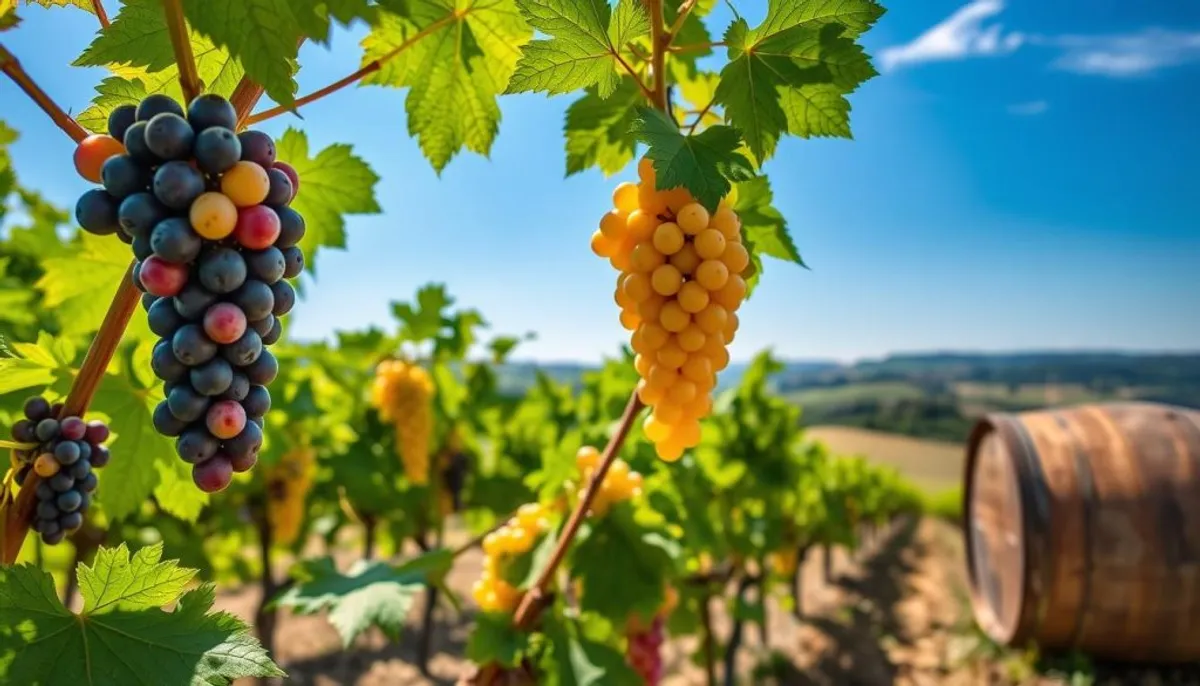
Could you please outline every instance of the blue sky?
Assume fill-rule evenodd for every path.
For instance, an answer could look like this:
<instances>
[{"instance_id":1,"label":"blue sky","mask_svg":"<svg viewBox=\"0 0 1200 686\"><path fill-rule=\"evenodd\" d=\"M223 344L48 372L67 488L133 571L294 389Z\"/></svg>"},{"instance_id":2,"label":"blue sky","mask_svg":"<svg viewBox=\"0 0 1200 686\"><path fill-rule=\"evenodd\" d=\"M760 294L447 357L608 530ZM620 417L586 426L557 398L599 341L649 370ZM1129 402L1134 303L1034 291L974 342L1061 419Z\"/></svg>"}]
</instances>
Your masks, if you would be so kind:
<instances>
[{"instance_id":1,"label":"blue sky","mask_svg":"<svg viewBox=\"0 0 1200 686\"><path fill-rule=\"evenodd\" d=\"M1064 348L1199 349L1200 257L1200 98L1200 4L1173 0L953 1L889 2L890 10L864 41L884 73L851 97L856 140L785 141L767 168L780 207L811 270L769 261L762 286L746 306L732 356L742 360L768 345L783 357L855 359L900 351L939 349L997 350ZM348 219L349 250L320 256L318 278L292 316L295 335L321 338L338 329L390 323L390 300L409 298L422 283L444 281L462 305L481 309L497 333L538 332L521 350L521 358L594 361L616 351L625 334L616 322L611 266L591 255L587 243L617 181L593 172L563 180L562 115L572 97L519 96L502 98L503 122L490 159L461 154L438 179L406 133L403 90L350 89L303 109L304 121L280 117L261 126L276 136L289 124L304 128L314 146L346 141L380 173L381 215ZM97 29L94 17L78 11L22 7L23 25L2 39L55 100L74 111L83 110L104 70L68 67ZM22 179L68 207L87 186L71 167L72 144L7 80L0 82L0 115L24 135L12 150ZM356 69L362 28L337 33L330 51L309 44L301 52L300 90L307 93ZM735 3L752 22L763 16L765 1ZM730 15L721 7L710 25L720 34Z\"/></svg>"}]
</instances>

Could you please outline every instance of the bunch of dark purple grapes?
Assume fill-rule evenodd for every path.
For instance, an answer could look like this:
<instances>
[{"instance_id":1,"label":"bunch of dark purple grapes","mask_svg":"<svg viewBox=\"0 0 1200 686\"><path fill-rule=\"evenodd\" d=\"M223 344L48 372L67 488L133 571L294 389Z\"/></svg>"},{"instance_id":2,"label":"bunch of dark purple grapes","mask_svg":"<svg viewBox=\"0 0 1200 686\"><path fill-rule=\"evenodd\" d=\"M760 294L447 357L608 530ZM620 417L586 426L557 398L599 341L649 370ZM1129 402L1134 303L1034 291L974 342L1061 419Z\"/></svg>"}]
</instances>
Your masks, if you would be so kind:
<instances>
[{"instance_id":1,"label":"bunch of dark purple grapes","mask_svg":"<svg viewBox=\"0 0 1200 686\"><path fill-rule=\"evenodd\" d=\"M193 480L200 489L210 493L225 489L234 474L254 467L262 440L263 417L271 405L267 387L278 373L278 362L267 348L281 337L281 317L292 309L297 295L287 279L300 275L305 260L298 245L305 232L304 220L290 206L300 182L292 166L276 161L274 141L261 131L234 132L237 116L230 102L219 96L205 93L190 102L186 114L179 104L164 95L151 95L136 105L119 106L109 117L109 135L124 142L125 153L107 159L100 170L104 188L88 191L80 200L75 213L84 229L100 234L111 233L114 224L130 241L137 261L133 273L152 331L162 338L154 349L151 362L155 374L166 383L166 398L153 412L154 427L163 435L177 438L178 455L193 466Z\"/></svg>"},{"instance_id":2,"label":"bunch of dark purple grapes","mask_svg":"<svg viewBox=\"0 0 1200 686\"><path fill-rule=\"evenodd\" d=\"M20 464L16 476L17 483L23 486L31 471L41 478L36 487L37 506L33 527L41 536L44 543L51 545L61 542L66 535L80 528L98 483L94 469L104 467L110 460L109 450L103 444L109 436L109 428L101 421L86 423L79 417L60 417L62 404L51 405L44 397L36 396L27 400L24 406L25 418L17 421L12 428L13 439L19 443L34 444L32 448L15 451Z\"/></svg>"}]
</instances>

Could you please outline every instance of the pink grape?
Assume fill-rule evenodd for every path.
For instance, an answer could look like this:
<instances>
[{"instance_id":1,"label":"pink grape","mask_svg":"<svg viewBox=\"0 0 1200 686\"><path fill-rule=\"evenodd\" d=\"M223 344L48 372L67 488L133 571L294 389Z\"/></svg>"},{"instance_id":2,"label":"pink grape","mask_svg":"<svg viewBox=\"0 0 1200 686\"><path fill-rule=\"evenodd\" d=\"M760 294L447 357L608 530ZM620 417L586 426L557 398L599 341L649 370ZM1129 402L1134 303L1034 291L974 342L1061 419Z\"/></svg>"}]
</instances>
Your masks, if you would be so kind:
<instances>
[{"instance_id":1,"label":"pink grape","mask_svg":"<svg viewBox=\"0 0 1200 686\"><path fill-rule=\"evenodd\" d=\"M200 463L193 466L193 480L196 486L206 493L215 493L226 488L232 480L233 470L231 463L226 456L218 454Z\"/></svg>"},{"instance_id":2,"label":"pink grape","mask_svg":"<svg viewBox=\"0 0 1200 686\"><path fill-rule=\"evenodd\" d=\"M232 303L219 303L209 308L204 316L203 323L204 331L210 339L219 344L231 344L240 339L245 332L247 325L247 321L243 310Z\"/></svg>"},{"instance_id":3,"label":"pink grape","mask_svg":"<svg viewBox=\"0 0 1200 686\"><path fill-rule=\"evenodd\" d=\"M298 174L292 166L284 162L278 161L273 164L273 168L278 169L288 176L292 186L292 199L294 199L298 191L300 182L299 179Z\"/></svg>"},{"instance_id":4,"label":"pink grape","mask_svg":"<svg viewBox=\"0 0 1200 686\"><path fill-rule=\"evenodd\" d=\"M60 431L63 438L74 441L83 439L87 430L87 425L78 417L68 417L61 420L60 425Z\"/></svg>"},{"instance_id":5,"label":"pink grape","mask_svg":"<svg viewBox=\"0 0 1200 686\"><path fill-rule=\"evenodd\" d=\"M281 226L279 216L268 207L261 205L239 208L237 221L234 230L234 236L238 243L247 249L260 250L272 246L280 234Z\"/></svg>"},{"instance_id":6,"label":"pink grape","mask_svg":"<svg viewBox=\"0 0 1200 686\"><path fill-rule=\"evenodd\" d=\"M163 297L173 296L179 293L187 282L188 278L188 267L183 264L176 264L163 260L154 254L142 261L140 269L140 279L147 292L153 295Z\"/></svg>"},{"instance_id":7,"label":"pink grape","mask_svg":"<svg viewBox=\"0 0 1200 686\"><path fill-rule=\"evenodd\" d=\"M87 442L93 445L98 445L104 443L108 438L110 433L106 424L98 420L94 420L87 425L85 437Z\"/></svg>"},{"instance_id":8,"label":"pink grape","mask_svg":"<svg viewBox=\"0 0 1200 686\"><path fill-rule=\"evenodd\" d=\"M233 471L239 473L247 472L256 465L258 458L257 452L250 452L230 457L230 461Z\"/></svg>"},{"instance_id":9,"label":"pink grape","mask_svg":"<svg viewBox=\"0 0 1200 686\"><path fill-rule=\"evenodd\" d=\"M210 407L206 415L206 425L210 433L219 439L226 440L235 437L244 429L247 419L244 409L238 402L231 400L223 400L215 403Z\"/></svg>"}]
</instances>

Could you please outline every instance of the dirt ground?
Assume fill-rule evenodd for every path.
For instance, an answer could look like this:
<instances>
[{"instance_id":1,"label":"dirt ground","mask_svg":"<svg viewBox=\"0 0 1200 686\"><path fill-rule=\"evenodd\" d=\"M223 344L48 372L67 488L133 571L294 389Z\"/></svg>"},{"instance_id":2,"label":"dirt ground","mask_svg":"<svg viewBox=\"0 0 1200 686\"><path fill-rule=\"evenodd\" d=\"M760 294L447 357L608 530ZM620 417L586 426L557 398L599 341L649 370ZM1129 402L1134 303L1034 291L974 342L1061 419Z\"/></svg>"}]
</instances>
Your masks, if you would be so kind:
<instances>
[{"instance_id":1,"label":"dirt ground","mask_svg":"<svg viewBox=\"0 0 1200 686\"><path fill-rule=\"evenodd\" d=\"M928 518L897 527L878 538L854 558L835 553L832 584L823 582L821 553L811 554L803 569L803 610L807 620L800 622L773 600L769 602L766 637L748 626L736 667L740 684L815 686L983 686L1085 684L1093 682L1037 675L1021 657L1000 652L973 632L967 603L961 541L954 527ZM320 617L281 616L276 641L278 662L291 676L283 683L318 686L453 685L467 666L462 656L470 626L470 609L460 615L441 607L437 614L430 661L431 678L422 677L414 666L417 632L406 631L399 642L391 642L374 630L344 652L335 631ZM702 652L694 638L669 641L664 652L668 686L705 685L705 673L691 658ZM221 595L217 606L251 620L258 597L256 587ZM465 593L478 573L481 557L477 550L464 555L448 579L451 586ZM1102 678L1096 684L1198 684L1175 673L1166 677L1156 674L1141 678ZM718 638L729 635L730 623L724 613L713 611ZM421 609L418 601L409 624L418 625Z\"/></svg>"}]
</instances>

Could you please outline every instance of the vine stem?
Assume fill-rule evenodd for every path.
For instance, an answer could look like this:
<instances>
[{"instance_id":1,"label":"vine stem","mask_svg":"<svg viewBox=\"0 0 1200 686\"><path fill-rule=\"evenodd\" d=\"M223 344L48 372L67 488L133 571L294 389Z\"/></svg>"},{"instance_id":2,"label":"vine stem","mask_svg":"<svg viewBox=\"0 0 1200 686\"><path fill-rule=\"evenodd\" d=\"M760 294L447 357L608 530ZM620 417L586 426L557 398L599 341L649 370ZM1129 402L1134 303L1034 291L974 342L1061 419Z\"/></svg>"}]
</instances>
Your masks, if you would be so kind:
<instances>
[{"instance_id":1,"label":"vine stem","mask_svg":"<svg viewBox=\"0 0 1200 686\"><path fill-rule=\"evenodd\" d=\"M57 105L25 71L17 58L2 45L0 45L0 69L46 113L62 131L77 143L81 141L89 135L87 131Z\"/></svg>"},{"instance_id":2,"label":"vine stem","mask_svg":"<svg viewBox=\"0 0 1200 686\"><path fill-rule=\"evenodd\" d=\"M616 430L606 445L599 465L593 474L583 495L572 512L548 562L541 571L533 587L525 593L514 615L514 625L520 630L528 630L538 617L545 604L545 587L555 575L591 506L609 469L616 458L636 418L644 407L635 389L627 403Z\"/></svg>"},{"instance_id":3,"label":"vine stem","mask_svg":"<svg viewBox=\"0 0 1200 686\"><path fill-rule=\"evenodd\" d=\"M92 0L92 6L102 28L102 29L106 29L110 26L110 21L102 4L102 0Z\"/></svg>"},{"instance_id":4,"label":"vine stem","mask_svg":"<svg viewBox=\"0 0 1200 686\"><path fill-rule=\"evenodd\" d=\"M185 103L190 101L200 94L203 88L198 74L185 20L181 0L163 0L163 5L168 33L172 46L175 58L179 71L179 78L184 97Z\"/></svg>"},{"instance_id":5,"label":"vine stem","mask_svg":"<svg viewBox=\"0 0 1200 686\"><path fill-rule=\"evenodd\" d=\"M671 38L678 35L688 15L697 4L697 0L684 0L678 11L676 18L668 32Z\"/></svg>"},{"instance_id":6,"label":"vine stem","mask_svg":"<svg viewBox=\"0 0 1200 686\"><path fill-rule=\"evenodd\" d=\"M466 14L455 11L442 18L409 37L390 51L366 64L351 74L311 93L296 99L291 108L279 106L251 115L246 119L245 124L250 125L273 118L325 97L359 81L372 73L379 71L385 63L396 57L426 37L452 23L461 19Z\"/></svg>"}]
</instances>

